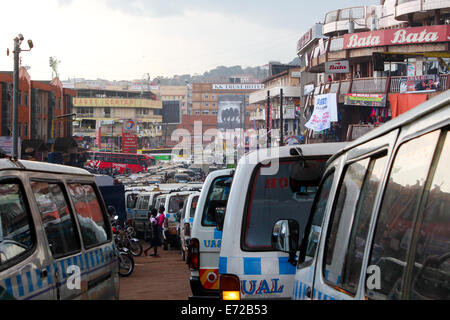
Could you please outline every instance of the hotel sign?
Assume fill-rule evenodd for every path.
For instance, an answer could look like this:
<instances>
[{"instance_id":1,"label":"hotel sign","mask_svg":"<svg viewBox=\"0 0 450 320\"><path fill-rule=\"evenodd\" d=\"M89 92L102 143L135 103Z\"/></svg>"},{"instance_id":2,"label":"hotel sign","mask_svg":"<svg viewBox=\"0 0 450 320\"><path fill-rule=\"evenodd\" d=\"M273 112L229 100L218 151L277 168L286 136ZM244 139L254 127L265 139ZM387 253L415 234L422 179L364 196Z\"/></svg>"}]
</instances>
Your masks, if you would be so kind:
<instances>
[{"instance_id":1,"label":"hotel sign","mask_svg":"<svg viewBox=\"0 0 450 320\"><path fill-rule=\"evenodd\" d=\"M416 27L387 30L382 30L349 34L344 35L344 49L352 49L372 47L397 45L420 44L446 42L450 41L450 25L439 25L435 26Z\"/></svg>"},{"instance_id":2,"label":"hotel sign","mask_svg":"<svg viewBox=\"0 0 450 320\"><path fill-rule=\"evenodd\" d=\"M212 87L213 90L257 90L264 89L264 84L213 84Z\"/></svg>"},{"instance_id":3,"label":"hotel sign","mask_svg":"<svg viewBox=\"0 0 450 320\"><path fill-rule=\"evenodd\" d=\"M119 107L142 108L151 108L162 109L162 103L161 101L145 99L137 99L115 98L73 98L73 106L78 107Z\"/></svg>"}]
</instances>

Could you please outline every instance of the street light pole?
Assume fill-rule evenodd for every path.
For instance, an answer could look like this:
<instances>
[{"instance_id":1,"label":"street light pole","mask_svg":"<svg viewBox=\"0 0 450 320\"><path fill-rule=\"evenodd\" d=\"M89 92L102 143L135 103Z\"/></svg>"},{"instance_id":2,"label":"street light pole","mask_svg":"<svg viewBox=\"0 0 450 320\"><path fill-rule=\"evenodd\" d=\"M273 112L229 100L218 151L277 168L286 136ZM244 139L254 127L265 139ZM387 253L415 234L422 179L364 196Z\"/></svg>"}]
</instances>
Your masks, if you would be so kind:
<instances>
[{"instance_id":1,"label":"street light pole","mask_svg":"<svg viewBox=\"0 0 450 320\"><path fill-rule=\"evenodd\" d=\"M22 40L17 37L14 40L14 60L13 83L13 126L12 135L13 139L12 158L18 159L18 136L19 132L18 131L18 98L19 76L19 64L20 48L20 44Z\"/></svg>"},{"instance_id":2,"label":"street light pole","mask_svg":"<svg viewBox=\"0 0 450 320\"><path fill-rule=\"evenodd\" d=\"M19 154L18 149L18 139L19 135L18 124L18 107L19 103L18 99L19 83L19 75L20 53L23 51L30 51L34 47L32 40L28 40L29 50L22 50L20 47L24 38L22 34L19 34L14 40L14 58L13 81L13 123L12 138L13 142L12 149L12 158L17 159ZM7 51L9 56L9 49L8 51Z\"/></svg>"}]
</instances>

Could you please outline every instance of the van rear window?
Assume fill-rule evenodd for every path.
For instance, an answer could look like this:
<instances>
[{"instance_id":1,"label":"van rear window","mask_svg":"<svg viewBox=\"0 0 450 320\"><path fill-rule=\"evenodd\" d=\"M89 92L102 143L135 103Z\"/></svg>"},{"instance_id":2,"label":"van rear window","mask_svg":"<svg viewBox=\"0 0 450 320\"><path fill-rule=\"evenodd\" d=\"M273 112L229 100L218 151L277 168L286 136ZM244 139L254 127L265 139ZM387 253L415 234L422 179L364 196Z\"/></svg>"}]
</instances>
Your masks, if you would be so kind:
<instances>
[{"instance_id":1,"label":"van rear window","mask_svg":"<svg viewBox=\"0 0 450 320\"><path fill-rule=\"evenodd\" d=\"M301 240L309 217L312 204L321 178L325 169L326 160L305 160L289 161L283 160L279 164L279 171L274 175L264 175L264 170L260 172L265 166L261 166L257 169L250 187L250 195L243 227L243 249L250 251L272 250L271 241L272 229L276 222L283 219L293 219L297 220L300 226L300 238Z\"/></svg>"},{"instance_id":2,"label":"van rear window","mask_svg":"<svg viewBox=\"0 0 450 320\"><path fill-rule=\"evenodd\" d=\"M228 176L223 176L215 179L210 187L204 208L202 219L202 225L205 226L212 227L216 226L215 209L219 207L226 207L231 186L232 182L232 177Z\"/></svg>"}]
</instances>

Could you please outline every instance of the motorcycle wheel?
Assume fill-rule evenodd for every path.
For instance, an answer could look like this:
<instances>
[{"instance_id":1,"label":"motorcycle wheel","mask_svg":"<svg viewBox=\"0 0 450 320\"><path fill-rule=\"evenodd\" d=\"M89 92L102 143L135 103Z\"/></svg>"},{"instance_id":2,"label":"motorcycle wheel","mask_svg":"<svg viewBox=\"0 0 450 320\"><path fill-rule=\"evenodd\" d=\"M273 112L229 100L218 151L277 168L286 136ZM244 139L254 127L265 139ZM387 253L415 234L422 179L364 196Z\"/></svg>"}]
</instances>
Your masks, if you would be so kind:
<instances>
[{"instance_id":1,"label":"motorcycle wheel","mask_svg":"<svg viewBox=\"0 0 450 320\"><path fill-rule=\"evenodd\" d=\"M119 263L119 275L123 277L125 277L130 276L134 269L134 261L130 255L124 252L120 252Z\"/></svg>"},{"instance_id":2,"label":"motorcycle wheel","mask_svg":"<svg viewBox=\"0 0 450 320\"><path fill-rule=\"evenodd\" d=\"M128 248L133 256L141 256L143 251L143 247L142 246L139 242L131 241L130 240L128 247Z\"/></svg>"}]
</instances>

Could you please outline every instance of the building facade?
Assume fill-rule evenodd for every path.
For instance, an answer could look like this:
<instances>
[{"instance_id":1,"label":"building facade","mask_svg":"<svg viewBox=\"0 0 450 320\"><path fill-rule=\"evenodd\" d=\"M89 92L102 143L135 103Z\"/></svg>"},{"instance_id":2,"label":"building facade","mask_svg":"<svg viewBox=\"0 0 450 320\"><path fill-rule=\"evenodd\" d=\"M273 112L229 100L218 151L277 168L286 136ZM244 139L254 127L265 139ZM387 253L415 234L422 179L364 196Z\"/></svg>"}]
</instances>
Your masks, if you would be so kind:
<instances>
[{"instance_id":1,"label":"building facade","mask_svg":"<svg viewBox=\"0 0 450 320\"><path fill-rule=\"evenodd\" d=\"M69 152L74 148L76 149L76 144L72 138L73 97L76 96L76 91L70 89L64 88L59 79L55 78L51 81L38 81L32 80L25 68L21 67L19 71L18 109L18 126L19 136L22 142L22 146L21 150L22 158L30 158L42 161L47 160L48 152L52 151ZM13 72L0 72L0 110L1 114L0 127L1 137L12 137L13 119Z\"/></svg>"},{"instance_id":2,"label":"building facade","mask_svg":"<svg viewBox=\"0 0 450 320\"><path fill-rule=\"evenodd\" d=\"M297 53L303 65L303 71L315 76L311 81L303 85L303 91L301 113L306 120L311 118L317 98L324 94L332 94L336 96L337 104L337 121L331 122L330 128L319 132L308 129L307 136L308 142L336 141L352 140L381 124L427 100L431 97L449 89L450 35L450 1L425 0L421 1L405 0L386 0L375 6L364 6L335 10L326 14L322 26L322 32L312 32L308 30L297 42Z\"/></svg>"},{"instance_id":3,"label":"building facade","mask_svg":"<svg viewBox=\"0 0 450 320\"><path fill-rule=\"evenodd\" d=\"M119 91L88 89L79 89L77 97L74 98L73 104L76 115L74 126L74 133L87 149L102 149L119 152L122 150L122 129L124 121L132 119L136 121L137 125L137 139L138 149L155 147L161 143L162 130L160 124L162 120L162 101L156 100L156 95L151 92Z\"/></svg>"}]
</instances>

